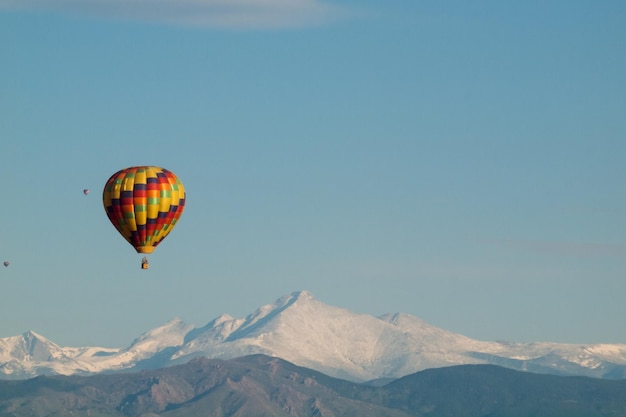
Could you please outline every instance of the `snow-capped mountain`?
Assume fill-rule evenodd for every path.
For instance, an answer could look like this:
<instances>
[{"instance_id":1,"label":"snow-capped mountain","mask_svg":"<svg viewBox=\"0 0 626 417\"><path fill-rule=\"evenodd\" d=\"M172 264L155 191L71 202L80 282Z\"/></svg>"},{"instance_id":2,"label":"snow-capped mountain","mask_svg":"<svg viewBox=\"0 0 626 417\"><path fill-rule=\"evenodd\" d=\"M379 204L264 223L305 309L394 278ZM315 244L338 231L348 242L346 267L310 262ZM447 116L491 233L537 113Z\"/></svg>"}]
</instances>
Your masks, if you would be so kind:
<instances>
[{"instance_id":1,"label":"snow-capped mountain","mask_svg":"<svg viewBox=\"0 0 626 417\"><path fill-rule=\"evenodd\" d=\"M614 378L626 378L626 344L599 345L585 345L546 343L515 343L479 341L435 327L413 316L398 313L375 317L324 304L304 290L283 297L242 319L222 314L200 329L175 319L138 337L127 348L61 347L33 332L27 332L21 335L0 339L0 379L21 379L44 374L83 374L163 367L186 362L197 356L226 359L259 353L282 358L295 364L317 370L329 375L355 381L400 377L423 369L463 364L489 363L515 369L547 373Z\"/></svg>"}]
</instances>

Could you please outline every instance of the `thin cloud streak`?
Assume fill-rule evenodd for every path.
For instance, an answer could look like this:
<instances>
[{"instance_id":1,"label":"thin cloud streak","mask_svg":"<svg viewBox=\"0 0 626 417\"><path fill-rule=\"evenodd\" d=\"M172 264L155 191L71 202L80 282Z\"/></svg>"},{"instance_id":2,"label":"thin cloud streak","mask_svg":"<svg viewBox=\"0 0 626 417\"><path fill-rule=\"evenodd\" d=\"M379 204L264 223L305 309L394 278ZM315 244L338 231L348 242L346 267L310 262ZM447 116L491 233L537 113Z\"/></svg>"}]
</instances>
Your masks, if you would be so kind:
<instances>
[{"instance_id":1,"label":"thin cloud streak","mask_svg":"<svg viewBox=\"0 0 626 417\"><path fill-rule=\"evenodd\" d=\"M493 240L488 243L508 246L514 248L532 252L552 255L576 257L578 258L585 257L619 257L626 258L626 245L583 242L563 241L505 240Z\"/></svg>"},{"instance_id":2,"label":"thin cloud streak","mask_svg":"<svg viewBox=\"0 0 626 417\"><path fill-rule=\"evenodd\" d=\"M349 13L347 9L331 3L318 0L0 0L0 11L4 10L42 12L54 12L103 18L142 21L175 25L237 29L265 29L315 26L324 24L348 17Z\"/></svg>"}]
</instances>

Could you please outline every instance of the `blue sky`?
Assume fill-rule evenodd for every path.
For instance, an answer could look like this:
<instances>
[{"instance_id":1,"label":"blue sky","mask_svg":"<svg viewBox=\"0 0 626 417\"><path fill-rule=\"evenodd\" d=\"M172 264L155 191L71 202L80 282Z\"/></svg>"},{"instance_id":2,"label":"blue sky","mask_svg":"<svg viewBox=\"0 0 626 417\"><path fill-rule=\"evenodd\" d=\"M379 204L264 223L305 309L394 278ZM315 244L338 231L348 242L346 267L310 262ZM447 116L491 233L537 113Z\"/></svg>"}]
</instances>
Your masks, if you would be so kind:
<instances>
[{"instance_id":1,"label":"blue sky","mask_svg":"<svg viewBox=\"0 0 626 417\"><path fill-rule=\"evenodd\" d=\"M291 0L244 1L180 0L90 2L78 1L0 0L0 156L1 192L0 257L12 263L1 271L0 338L33 330L64 346L126 346L138 335L177 316L200 327L223 312L240 318L292 291L307 290L322 302L371 315L403 311L453 331L484 340L626 343L626 163L626 3L619 1L398 1L394 2ZM178 175L187 189L187 207L178 225L151 257L150 271L139 270L140 257L110 225L101 204L102 187L111 174L124 167L149 164L165 167Z\"/></svg>"}]
</instances>

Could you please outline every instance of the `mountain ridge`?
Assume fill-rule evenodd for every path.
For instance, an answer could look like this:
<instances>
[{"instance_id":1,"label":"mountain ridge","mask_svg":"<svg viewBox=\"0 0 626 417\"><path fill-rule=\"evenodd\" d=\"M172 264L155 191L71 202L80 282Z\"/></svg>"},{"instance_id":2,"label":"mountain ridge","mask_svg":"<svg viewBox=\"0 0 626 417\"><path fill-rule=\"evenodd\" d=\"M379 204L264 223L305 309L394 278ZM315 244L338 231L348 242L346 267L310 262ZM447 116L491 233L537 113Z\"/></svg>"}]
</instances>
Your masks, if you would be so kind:
<instances>
[{"instance_id":1,"label":"mountain ridge","mask_svg":"<svg viewBox=\"0 0 626 417\"><path fill-rule=\"evenodd\" d=\"M250 417L353 417L368 416L401 417L465 417L488 416L513 417L529 416L556 417L597 417L622 416L626 407L626 380L611 380L582 377L567 377L520 372L492 365L464 365L420 371L378 387L346 381L266 355L252 355L228 360L196 358L182 365L130 373L86 376L44 376L24 381L0 381L0 415L40 417L48 416L103 417L220 417L227 416Z\"/></svg>"},{"instance_id":2,"label":"mountain ridge","mask_svg":"<svg viewBox=\"0 0 626 417\"><path fill-rule=\"evenodd\" d=\"M612 344L581 345L544 342L525 343L480 341L436 327L416 317L403 313L391 313L376 317L325 304L306 291L298 291L281 297L272 303L260 307L244 318L234 318L224 313L198 329L177 317L140 335L127 348L61 347L35 332L0 339L0 379L23 379L41 375L83 375L118 372L136 369L152 369L185 363L198 356L220 359L228 359L256 354L277 357L331 376L359 382L383 378L395 379L424 369L466 364L493 364L517 370L564 375L579 375L608 378L626 378L626 345Z\"/></svg>"}]
</instances>

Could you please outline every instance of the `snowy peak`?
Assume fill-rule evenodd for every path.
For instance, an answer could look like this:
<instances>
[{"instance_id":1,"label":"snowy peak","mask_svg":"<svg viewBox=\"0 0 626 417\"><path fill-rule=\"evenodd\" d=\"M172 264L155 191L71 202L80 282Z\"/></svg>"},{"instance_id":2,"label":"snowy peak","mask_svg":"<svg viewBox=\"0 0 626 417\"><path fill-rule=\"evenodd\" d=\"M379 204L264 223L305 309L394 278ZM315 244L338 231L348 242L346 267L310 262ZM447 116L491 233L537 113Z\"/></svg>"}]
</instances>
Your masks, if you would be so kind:
<instances>
[{"instance_id":1,"label":"snowy peak","mask_svg":"<svg viewBox=\"0 0 626 417\"><path fill-rule=\"evenodd\" d=\"M21 335L4 339L0 339L0 358L6 357L19 358L20 360L29 362L34 361L49 361L61 358L64 356L63 350L57 345L33 331L27 331Z\"/></svg>"},{"instance_id":2,"label":"snowy peak","mask_svg":"<svg viewBox=\"0 0 626 417\"><path fill-rule=\"evenodd\" d=\"M60 353L61 350L58 346L42 336L32 331L29 331L23 334L24 345L23 343L24 351L27 353L31 360L48 360L53 359L56 353Z\"/></svg>"},{"instance_id":3,"label":"snowy peak","mask_svg":"<svg viewBox=\"0 0 626 417\"><path fill-rule=\"evenodd\" d=\"M271 350L265 349L263 340L271 339L279 328L284 327L284 323L290 321L289 317L296 317L295 321L301 321L307 315L300 310L307 310L307 305L312 302L316 302L311 294L302 290L280 298L273 303L262 306L246 317L237 319L229 315L224 314L211 321L204 327L190 331L185 337L185 343L177 353L173 355L173 359L180 362L197 355L198 351L206 352L211 349L213 357L227 358L237 354L244 355L252 353L261 353L272 354Z\"/></svg>"},{"instance_id":4,"label":"snowy peak","mask_svg":"<svg viewBox=\"0 0 626 417\"><path fill-rule=\"evenodd\" d=\"M185 335L195 327L187 324L177 317L161 326L160 326L144 333L132 342L131 347L143 346L144 348L148 345L153 347L166 346L176 346L184 344Z\"/></svg>"},{"instance_id":5,"label":"snowy peak","mask_svg":"<svg viewBox=\"0 0 626 417\"><path fill-rule=\"evenodd\" d=\"M312 295L306 291L300 291L280 298L273 303L261 307L253 313L245 318L243 322L238 327L227 339L232 340L254 336L260 332L270 330L275 327L280 316L288 315L301 315L303 310L310 310L310 304L316 301Z\"/></svg>"},{"instance_id":6,"label":"snowy peak","mask_svg":"<svg viewBox=\"0 0 626 417\"><path fill-rule=\"evenodd\" d=\"M114 369L123 369L135 366L145 361L153 363L148 367L156 367L163 366L162 352L173 351L184 343L186 335L193 330L194 326L185 323L181 320L176 318L156 328L146 332L133 341L129 347L120 351L117 355L98 361L98 365Z\"/></svg>"}]
</instances>

